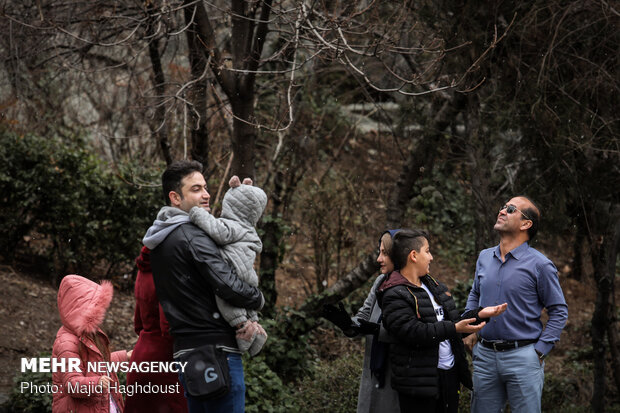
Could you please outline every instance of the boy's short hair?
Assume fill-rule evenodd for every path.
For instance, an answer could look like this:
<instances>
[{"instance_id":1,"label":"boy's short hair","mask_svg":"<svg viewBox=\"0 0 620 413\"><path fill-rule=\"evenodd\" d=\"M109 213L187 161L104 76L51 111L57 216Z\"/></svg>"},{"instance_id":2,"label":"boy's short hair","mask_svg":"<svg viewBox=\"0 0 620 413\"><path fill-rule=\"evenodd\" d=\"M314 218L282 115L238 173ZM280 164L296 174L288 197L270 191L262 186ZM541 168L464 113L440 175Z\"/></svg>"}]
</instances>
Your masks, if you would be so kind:
<instances>
[{"instance_id":1,"label":"boy's short hair","mask_svg":"<svg viewBox=\"0 0 620 413\"><path fill-rule=\"evenodd\" d=\"M400 270L406 266L409 253L413 250L420 251L420 250L424 244L424 238L430 243L429 234L425 231L418 229L403 229L396 233L392 239L393 242L391 250L389 254L391 259L394 264L395 270Z\"/></svg>"},{"instance_id":2,"label":"boy's short hair","mask_svg":"<svg viewBox=\"0 0 620 413\"><path fill-rule=\"evenodd\" d=\"M177 193L182 197L181 187L182 187L181 181L187 176L195 172L200 172L201 174L203 170L203 166L199 161L182 160L171 162L162 175L162 186L163 194L166 205L170 205L170 200L168 195L171 190Z\"/></svg>"}]
</instances>

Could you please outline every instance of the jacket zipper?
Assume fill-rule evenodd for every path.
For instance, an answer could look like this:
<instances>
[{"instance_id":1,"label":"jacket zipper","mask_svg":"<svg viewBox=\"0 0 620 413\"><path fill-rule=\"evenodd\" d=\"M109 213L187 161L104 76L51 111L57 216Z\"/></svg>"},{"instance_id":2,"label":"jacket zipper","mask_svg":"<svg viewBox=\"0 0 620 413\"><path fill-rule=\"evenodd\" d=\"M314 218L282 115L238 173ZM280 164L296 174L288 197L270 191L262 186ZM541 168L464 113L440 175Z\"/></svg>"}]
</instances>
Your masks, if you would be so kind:
<instances>
[{"instance_id":1,"label":"jacket zipper","mask_svg":"<svg viewBox=\"0 0 620 413\"><path fill-rule=\"evenodd\" d=\"M407 289L413 297L415 301L415 306L416 312L418 319L421 319L421 314L420 316L418 302L417 298L409 288L408 286Z\"/></svg>"}]
</instances>

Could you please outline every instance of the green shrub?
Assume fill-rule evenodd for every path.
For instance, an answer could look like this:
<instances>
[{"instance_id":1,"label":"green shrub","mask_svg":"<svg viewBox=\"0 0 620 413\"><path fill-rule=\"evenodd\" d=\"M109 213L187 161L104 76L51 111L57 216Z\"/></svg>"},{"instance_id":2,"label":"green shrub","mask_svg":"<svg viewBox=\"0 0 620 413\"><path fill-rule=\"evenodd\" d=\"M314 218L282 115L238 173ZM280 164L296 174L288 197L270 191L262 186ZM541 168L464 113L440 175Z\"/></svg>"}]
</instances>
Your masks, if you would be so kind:
<instances>
[{"instance_id":1,"label":"green shrub","mask_svg":"<svg viewBox=\"0 0 620 413\"><path fill-rule=\"evenodd\" d=\"M161 202L158 188L153 187L143 188L131 184L120 177L130 167L122 165L120 173L115 173L98 158L86 150L80 142L68 143L56 138L45 138L29 135L21 136L0 130L0 213L4 218L5 235L0 241L0 253L10 262L18 248L24 247L24 238L31 237L38 248L48 259L50 270L57 274L69 271L82 273L91 271L97 264L106 263L108 274L120 264L133 261L140 248L140 239L152 221Z\"/></svg>"},{"instance_id":2,"label":"green shrub","mask_svg":"<svg viewBox=\"0 0 620 413\"><path fill-rule=\"evenodd\" d=\"M461 386L459 397L458 410L459 413L469 413L470 411L471 399L471 391L465 387Z\"/></svg>"},{"instance_id":3,"label":"green shrub","mask_svg":"<svg viewBox=\"0 0 620 413\"><path fill-rule=\"evenodd\" d=\"M319 363L313 375L305 377L298 386L298 394L296 398L298 403L298 411L320 413L348 413L356 411L363 358L361 353L351 353L332 361L324 360Z\"/></svg>"},{"instance_id":4,"label":"green shrub","mask_svg":"<svg viewBox=\"0 0 620 413\"><path fill-rule=\"evenodd\" d=\"M52 412L52 392L48 391L39 392L26 390L22 392L20 387L22 382L30 383L31 387L43 388L39 386L52 386L52 373L30 372L25 372L14 377L13 382L14 384L11 393L7 402L0 406L0 411L5 412L41 413ZM52 355L48 352L41 352L36 357L49 357Z\"/></svg>"},{"instance_id":5,"label":"green shrub","mask_svg":"<svg viewBox=\"0 0 620 413\"><path fill-rule=\"evenodd\" d=\"M471 278L466 281L457 280L454 287L451 289L451 293L456 305L456 308L460 310L464 310L466 306L468 297L470 292L473 285L473 278Z\"/></svg>"},{"instance_id":6,"label":"green shrub","mask_svg":"<svg viewBox=\"0 0 620 413\"><path fill-rule=\"evenodd\" d=\"M263 355L252 359L244 355L244 372L246 388L246 407L245 411L248 413L284 413L295 411L294 406L293 388L283 384L281 380L268 366L265 362Z\"/></svg>"},{"instance_id":7,"label":"green shrub","mask_svg":"<svg viewBox=\"0 0 620 413\"><path fill-rule=\"evenodd\" d=\"M39 373L27 372L18 376L14 380L14 385L8 401L2 407L8 412L39 413L52 412L52 392L48 391L39 392L33 391L27 391L21 392L20 385L23 382L29 382L33 386L44 386L51 385L52 381L52 373Z\"/></svg>"},{"instance_id":8,"label":"green shrub","mask_svg":"<svg viewBox=\"0 0 620 413\"><path fill-rule=\"evenodd\" d=\"M579 386L576 378L564 375L555 375L550 372L546 372L545 375L543 391L541 402L543 411L556 411L560 412L569 411L576 411L578 403L583 402L579 400Z\"/></svg>"},{"instance_id":9,"label":"green shrub","mask_svg":"<svg viewBox=\"0 0 620 413\"><path fill-rule=\"evenodd\" d=\"M14 384L12 391L7 402L0 406L0 412L44 413L52 413L52 407L53 393L50 391L52 383L52 373L32 372L29 371L16 376L13 380ZM43 390L45 386L45 391L30 391L26 390L22 392L20 387L22 382L30 383L30 388L36 387ZM119 384L126 385L126 373L118 372ZM41 353L36 357L50 357L51 353Z\"/></svg>"},{"instance_id":10,"label":"green shrub","mask_svg":"<svg viewBox=\"0 0 620 413\"><path fill-rule=\"evenodd\" d=\"M313 370L312 360L314 359L315 353L308 341L310 328L316 321L311 318L306 318L304 314L284 306L276 314L275 320L267 318L260 320L270 337L261 353L267 366L274 372L286 383L294 381L309 374Z\"/></svg>"},{"instance_id":11,"label":"green shrub","mask_svg":"<svg viewBox=\"0 0 620 413\"><path fill-rule=\"evenodd\" d=\"M471 202L467 189L461 184L446 164L441 167L434 169L431 176L425 177L416 183L418 194L410 204L403 222L411 222L410 227L420 227L429 231L431 236L431 249L441 261L458 270L471 261L471 257L476 255L473 233L474 223L473 211L467 207Z\"/></svg>"}]
</instances>

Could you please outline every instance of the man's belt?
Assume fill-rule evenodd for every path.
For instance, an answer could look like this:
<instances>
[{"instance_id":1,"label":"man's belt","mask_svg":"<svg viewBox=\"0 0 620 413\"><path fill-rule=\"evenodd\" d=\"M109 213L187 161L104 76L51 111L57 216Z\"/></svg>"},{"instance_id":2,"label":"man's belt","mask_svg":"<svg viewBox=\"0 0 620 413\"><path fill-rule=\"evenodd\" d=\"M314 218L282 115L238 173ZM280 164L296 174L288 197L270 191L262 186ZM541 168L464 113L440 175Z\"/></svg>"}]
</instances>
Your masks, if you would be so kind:
<instances>
[{"instance_id":1,"label":"man's belt","mask_svg":"<svg viewBox=\"0 0 620 413\"><path fill-rule=\"evenodd\" d=\"M486 340L480 337L479 340L480 344L486 347L495 351L506 351L511 350L531 344L535 343L539 340L535 339L524 340L506 341L492 341Z\"/></svg>"}]
</instances>

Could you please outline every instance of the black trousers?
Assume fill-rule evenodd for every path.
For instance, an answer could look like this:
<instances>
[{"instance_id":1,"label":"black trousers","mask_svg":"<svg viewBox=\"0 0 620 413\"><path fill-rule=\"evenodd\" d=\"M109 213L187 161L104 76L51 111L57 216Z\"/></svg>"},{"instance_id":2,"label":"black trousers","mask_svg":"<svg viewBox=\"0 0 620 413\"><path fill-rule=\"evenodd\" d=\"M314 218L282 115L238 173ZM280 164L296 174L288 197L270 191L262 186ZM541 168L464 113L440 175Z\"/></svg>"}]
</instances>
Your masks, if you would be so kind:
<instances>
[{"instance_id":1,"label":"black trousers","mask_svg":"<svg viewBox=\"0 0 620 413\"><path fill-rule=\"evenodd\" d=\"M455 366L449 370L438 369L438 376L439 394L437 398L429 397L419 397L407 395L403 393L399 393L400 409L401 413L457 413L459 396L460 384Z\"/></svg>"}]
</instances>

